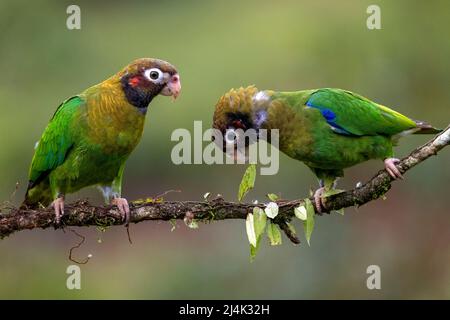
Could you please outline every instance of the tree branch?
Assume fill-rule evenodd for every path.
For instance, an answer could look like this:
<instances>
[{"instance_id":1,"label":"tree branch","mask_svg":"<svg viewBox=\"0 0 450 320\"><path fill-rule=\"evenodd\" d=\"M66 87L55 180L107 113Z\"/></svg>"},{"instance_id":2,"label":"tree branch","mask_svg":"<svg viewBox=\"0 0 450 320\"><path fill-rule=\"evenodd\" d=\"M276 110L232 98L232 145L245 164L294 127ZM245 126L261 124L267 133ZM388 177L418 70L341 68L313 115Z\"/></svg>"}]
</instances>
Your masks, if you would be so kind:
<instances>
[{"instance_id":1,"label":"tree branch","mask_svg":"<svg viewBox=\"0 0 450 320\"><path fill-rule=\"evenodd\" d=\"M50 227L61 228L65 226L107 226L124 224L117 209L110 206L104 207L94 206L85 201L79 201L65 206L65 214L62 218L60 225L55 224L53 208L44 208L37 210L23 210L15 208L9 208L9 212L0 214L0 238L4 238L15 232L28 229L40 228L44 229ZM264 208L263 204L254 204L227 202L220 197L209 201L165 201L160 198L146 201L135 202L131 204L131 222L136 223L149 220L157 220L190 219L194 218L199 221L207 221L231 219L245 219L247 215L256 206ZM351 190L329 196L324 199L325 210L330 211L353 206L360 206L368 202L379 198L389 191L393 180L385 170L381 170L371 179L363 185ZM450 125L445 130L424 145L413 151L397 165L402 173L404 173L450 144ZM300 241L292 233L286 223L290 221L294 215L293 209L304 203L305 199L296 200L278 200L279 213L274 222L278 224L292 242L297 243Z\"/></svg>"}]
</instances>

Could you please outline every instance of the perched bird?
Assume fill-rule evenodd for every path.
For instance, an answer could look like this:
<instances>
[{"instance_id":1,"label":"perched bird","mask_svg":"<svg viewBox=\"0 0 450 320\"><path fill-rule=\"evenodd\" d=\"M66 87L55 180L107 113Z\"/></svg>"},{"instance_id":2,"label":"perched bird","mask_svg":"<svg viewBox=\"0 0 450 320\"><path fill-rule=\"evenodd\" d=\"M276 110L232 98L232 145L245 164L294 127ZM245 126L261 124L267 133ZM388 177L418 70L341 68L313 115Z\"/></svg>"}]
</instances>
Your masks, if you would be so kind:
<instances>
[{"instance_id":1,"label":"perched bird","mask_svg":"<svg viewBox=\"0 0 450 320\"><path fill-rule=\"evenodd\" d=\"M129 222L130 212L127 200L121 197L121 188L125 162L140 140L143 132L145 118L149 104L159 94L175 98L179 95L181 87L178 73L174 66L162 60L147 58L143 58L134 61L116 74L102 82L87 89L83 92L64 101L57 109L36 146L29 173L29 184L22 206L32 208L53 204L57 224L64 211L64 194L75 192L87 186L97 185L103 193L105 200L116 206L127 223Z\"/></svg>"},{"instance_id":2,"label":"perched bird","mask_svg":"<svg viewBox=\"0 0 450 320\"><path fill-rule=\"evenodd\" d=\"M323 211L322 193L335 187L337 178L343 176L343 169L347 168L370 159L383 159L386 171L395 179L403 177L395 164L400 161L393 157L393 147L401 136L409 134L434 134L440 131L421 121L415 121L395 111L352 92L340 89L327 88L292 92L259 91L255 86L230 91L220 98L215 108L213 127L221 131L224 151L228 144L237 144L244 136L235 133L235 139L225 139L229 129L233 131L255 129L257 138L260 129L279 129L279 149L290 157L305 163L319 179L320 188L314 194L316 207L319 212ZM249 143L246 139L245 146L248 147Z\"/></svg>"}]
</instances>

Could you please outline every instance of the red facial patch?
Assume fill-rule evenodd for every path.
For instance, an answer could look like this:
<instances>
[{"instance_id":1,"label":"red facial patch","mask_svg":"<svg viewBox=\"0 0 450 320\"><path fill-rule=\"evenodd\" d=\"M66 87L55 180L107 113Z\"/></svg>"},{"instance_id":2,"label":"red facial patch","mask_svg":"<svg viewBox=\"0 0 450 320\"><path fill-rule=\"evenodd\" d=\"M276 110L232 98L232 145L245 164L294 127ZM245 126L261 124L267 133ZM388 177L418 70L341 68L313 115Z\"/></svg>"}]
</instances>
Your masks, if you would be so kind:
<instances>
[{"instance_id":1,"label":"red facial patch","mask_svg":"<svg viewBox=\"0 0 450 320\"><path fill-rule=\"evenodd\" d=\"M130 77L129 82L128 80L130 86L135 87L139 85L140 81L140 80L139 76L135 76L131 78Z\"/></svg>"},{"instance_id":2,"label":"red facial patch","mask_svg":"<svg viewBox=\"0 0 450 320\"><path fill-rule=\"evenodd\" d=\"M245 126L241 120L234 120L232 123L233 127L236 128L241 129L245 129Z\"/></svg>"}]
</instances>

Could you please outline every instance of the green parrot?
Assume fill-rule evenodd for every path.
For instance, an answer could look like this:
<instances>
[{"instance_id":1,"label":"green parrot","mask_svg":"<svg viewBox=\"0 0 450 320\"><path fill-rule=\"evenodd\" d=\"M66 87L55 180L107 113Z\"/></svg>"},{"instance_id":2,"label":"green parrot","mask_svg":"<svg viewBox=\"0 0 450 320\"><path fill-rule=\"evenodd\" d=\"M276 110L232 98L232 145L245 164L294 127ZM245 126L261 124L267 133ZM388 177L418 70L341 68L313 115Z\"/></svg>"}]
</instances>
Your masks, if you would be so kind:
<instances>
[{"instance_id":1,"label":"green parrot","mask_svg":"<svg viewBox=\"0 0 450 320\"><path fill-rule=\"evenodd\" d=\"M143 58L134 61L116 74L102 82L87 89L83 92L64 101L57 109L36 146L29 172L29 183L22 207L31 208L53 204L56 224L60 222L60 218L64 213L64 194L75 192L87 186L97 185L101 190L106 201L117 206L124 220L128 223L130 218L130 210L127 200L120 195L125 162L140 140L143 132L145 118L149 103L159 94L176 98L181 91L180 78L175 67L165 61L149 58Z\"/></svg>"},{"instance_id":2,"label":"green parrot","mask_svg":"<svg viewBox=\"0 0 450 320\"><path fill-rule=\"evenodd\" d=\"M224 137L222 146L225 152L228 143L238 145L240 137L236 132L235 139L227 139L226 135L230 131L255 129L257 138L259 129L279 129L279 150L294 159L304 162L318 178L320 187L314 194L315 204L318 212L322 212L324 205L321 198L324 192L336 187L337 178L342 177L344 169L371 159L382 159L386 170L394 179L403 178L396 165L400 160L393 157L393 147L400 137L410 134L434 134L441 131L423 122L413 120L395 111L350 91L340 89L328 88L291 92L261 91L253 86L245 88L233 89L220 98L216 106L213 121L213 128L219 130ZM247 140L242 145L248 146L251 142Z\"/></svg>"}]
</instances>

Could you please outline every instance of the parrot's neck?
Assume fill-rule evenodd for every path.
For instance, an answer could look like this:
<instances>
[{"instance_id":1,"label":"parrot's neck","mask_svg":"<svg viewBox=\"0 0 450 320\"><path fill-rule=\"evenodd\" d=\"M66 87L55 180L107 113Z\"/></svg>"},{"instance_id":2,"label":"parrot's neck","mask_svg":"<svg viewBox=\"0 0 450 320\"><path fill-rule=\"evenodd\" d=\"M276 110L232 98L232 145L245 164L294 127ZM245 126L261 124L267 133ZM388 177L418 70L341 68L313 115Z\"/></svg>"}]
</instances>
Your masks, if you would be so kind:
<instances>
[{"instance_id":1,"label":"parrot's neck","mask_svg":"<svg viewBox=\"0 0 450 320\"><path fill-rule=\"evenodd\" d=\"M266 115L265 120L263 123L263 127L270 129L275 129L284 130L291 126L294 118L298 117L298 113L304 108L306 102L314 90L304 90L306 91L286 92L270 92L270 101L264 103L259 106L255 104L254 108L256 111L261 109L265 111Z\"/></svg>"},{"instance_id":2,"label":"parrot's neck","mask_svg":"<svg viewBox=\"0 0 450 320\"><path fill-rule=\"evenodd\" d=\"M272 91L258 91L253 94L252 101L252 114L253 124L255 129L260 129L266 126L268 119L269 115L268 110L270 106Z\"/></svg>"},{"instance_id":3,"label":"parrot's neck","mask_svg":"<svg viewBox=\"0 0 450 320\"><path fill-rule=\"evenodd\" d=\"M142 114L146 114L148 107L154 96L151 92L145 92L141 90L130 85L127 77L122 77L121 81L121 86L127 100L130 104L137 108Z\"/></svg>"},{"instance_id":4,"label":"parrot's neck","mask_svg":"<svg viewBox=\"0 0 450 320\"><path fill-rule=\"evenodd\" d=\"M275 134L271 131L277 130L280 150L288 150L292 143L291 137L295 136L305 128L301 127L305 125L303 119L298 117L299 111L304 105L309 95L309 91L287 92L274 92L269 92L270 98L268 102L257 104L254 103L255 125L256 126L260 123L258 128L267 129L270 135Z\"/></svg>"},{"instance_id":5,"label":"parrot's neck","mask_svg":"<svg viewBox=\"0 0 450 320\"><path fill-rule=\"evenodd\" d=\"M96 86L92 87L83 93L82 96L87 105L87 122L90 139L103 148L103 152L110 154L126 154L132 151L138 143L142 135L145 119L145 117L140 110L128 102L123 90L117 84L117 82L103 82Z\"/></svg>"}]
</instances>

